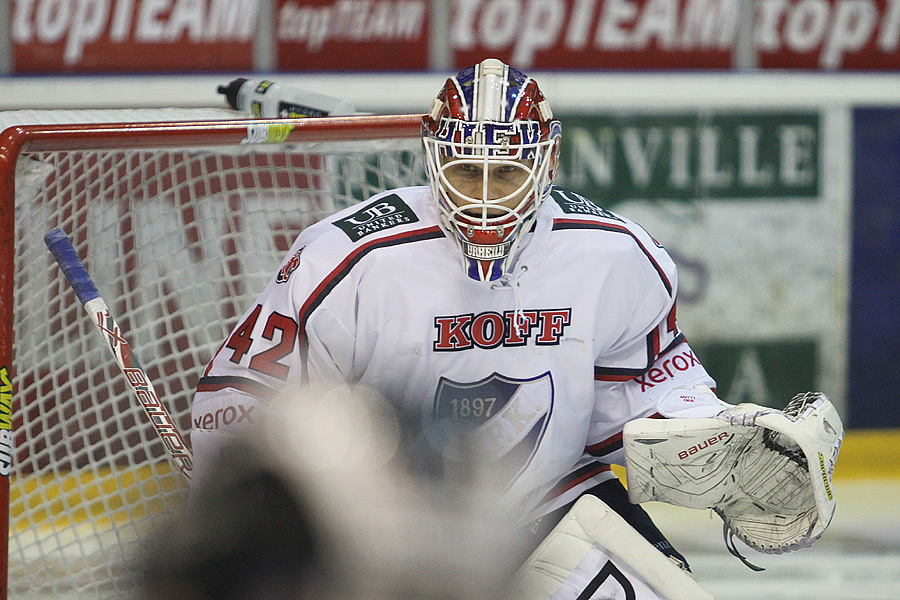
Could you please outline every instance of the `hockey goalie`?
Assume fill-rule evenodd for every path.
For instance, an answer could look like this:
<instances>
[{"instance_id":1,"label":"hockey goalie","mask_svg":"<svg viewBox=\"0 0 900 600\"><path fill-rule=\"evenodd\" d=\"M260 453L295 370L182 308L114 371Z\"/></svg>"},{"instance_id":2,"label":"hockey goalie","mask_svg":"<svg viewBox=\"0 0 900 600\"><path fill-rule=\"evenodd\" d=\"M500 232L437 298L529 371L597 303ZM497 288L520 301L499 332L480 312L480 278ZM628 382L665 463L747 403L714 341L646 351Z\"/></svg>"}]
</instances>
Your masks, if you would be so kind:
<instances>
[{"instance_id":1,"label":"hockey goalie","mask_svg":"<svg viewBox=\"0 0 900 600\"><path fill-rule=\"evenodd\" d=\"M307 227L297 236L279 269L232 329L199 379L193 405L194 486L200 481L218 435L252 425L277 390L348 384L369 387L410 417L441 456L483 473L474 489L495 493L497 511L524 538L511 563L517 567L530 556L510 594L521 600L564 600L709 598L690 577L686 561L638 504L651 500L713 510L725 520L728 544L736 537L764 552L783 552L808 545L821 535L835 510L830 478L843 430L833 406L820 394L801 396L782 411L751 405L732 406L721 403L713 391L715 382L696 356L677 322L678 271L668 251L638 223L554 182L560 163L562 125L534 79L497 59L488 58L447 79L422 119L422 146L428 185L385 190ZM612 464L627 466L628 491L612 471ZM228 412L242 416L229 425L218 420Z\"/></svg>"},{"instance_id":2,"label":"hockey goalie","mask_svg":"<svg viewBox=\"0 0 900 600\"><path fill-rule=\"evenodd\" d=\"M836 507L831 478L843 436L842 423L833 405L823 394L810 392L796 395L783 411L752 404L726 405L716 417L687 419L636 419L625 426L623 436L630 502L660 501L684 508L711 509L723 519L726 545L731 553L756 570L736 549L732 540L735 536L758 552L778 554L809 547L818 540L831 522ZM520 570L510 598L525 600L553 599L602 600L700 600L713 598L684 570L654 548L602 500L589 495L581 497ZM688 390L675 390L675 394L716 396L703 386Z\"/></svg>"}]
</instances>

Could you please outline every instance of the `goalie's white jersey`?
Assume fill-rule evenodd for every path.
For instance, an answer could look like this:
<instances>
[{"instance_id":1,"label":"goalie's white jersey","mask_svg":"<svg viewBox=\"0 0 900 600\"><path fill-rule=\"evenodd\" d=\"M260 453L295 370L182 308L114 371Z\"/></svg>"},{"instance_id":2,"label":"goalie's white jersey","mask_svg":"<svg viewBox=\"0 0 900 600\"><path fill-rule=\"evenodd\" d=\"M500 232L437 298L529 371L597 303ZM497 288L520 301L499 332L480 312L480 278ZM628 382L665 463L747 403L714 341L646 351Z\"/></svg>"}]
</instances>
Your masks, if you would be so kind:
<instances>
[{"instance_id":1,"label":"goalie's white jersey","mask_svg":"<svg viewBox=\"0 0 900 600\"><path fill-rule=\"evenodd\" d=\"M582 491L612 476L608 464L624 462L621 440L624 423L638 417L706 417L723 408L713 399L686 394L664 395L674 389L714 384L675 324L676 268L667 253L642 227L573 193L555 189L541 206L535 226L522 244L507 276L495 282L476 282L465 274L457 247L445 234L428 187L412 187L385 192L302 231L281 267L209 364L198 386L193 408L193 429L242 429L276 389L310 383L357 383L367 385L429 419L466 421L480 431L478 451L502 466L510 500L518 505L522 519L534 518L575 499ZM204 458L194 435L197 466Z\"/></svg>"}]
</instances>

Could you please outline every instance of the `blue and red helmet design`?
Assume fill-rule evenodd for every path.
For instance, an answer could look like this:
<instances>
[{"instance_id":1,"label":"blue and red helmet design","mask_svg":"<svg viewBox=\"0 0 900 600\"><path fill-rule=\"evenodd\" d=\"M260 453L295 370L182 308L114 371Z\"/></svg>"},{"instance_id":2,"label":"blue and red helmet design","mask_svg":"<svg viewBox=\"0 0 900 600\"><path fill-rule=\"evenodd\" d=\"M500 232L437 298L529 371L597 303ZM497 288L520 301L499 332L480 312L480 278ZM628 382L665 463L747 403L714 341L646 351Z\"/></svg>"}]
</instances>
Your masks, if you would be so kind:
<instances>
[{"instance_id":1,"label":"blue and red helmet design","mask_svg":"<svg viewBox=\"0 0 900 600\"><path fill-rule=\"evenodd\" d=\"M534 79L496 59L487 59L448 78L422 122L423 141L426 154L426 169L445 229L461 248L465 269L474 280L494 280L502 277L509 259L534 220L537 211L549 191L557 168L561 127ZM527 174L522 187L504 197L490 196L490 170L497 166L516 169ZM455 188L446 170L454 163L464 163L484 174L482 190L475 195L464 194Z\"/></svg>"}]
</instances>

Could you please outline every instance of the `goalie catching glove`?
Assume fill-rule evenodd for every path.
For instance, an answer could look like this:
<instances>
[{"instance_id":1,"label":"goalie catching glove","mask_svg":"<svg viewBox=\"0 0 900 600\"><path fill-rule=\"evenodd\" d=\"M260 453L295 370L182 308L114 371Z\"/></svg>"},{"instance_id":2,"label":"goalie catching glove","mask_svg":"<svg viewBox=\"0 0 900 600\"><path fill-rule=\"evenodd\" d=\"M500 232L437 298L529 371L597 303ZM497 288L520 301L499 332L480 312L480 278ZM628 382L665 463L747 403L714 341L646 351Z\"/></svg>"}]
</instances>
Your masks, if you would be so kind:
<instances>
[{"instance_id":1,"label":"goalie catching glove","mask_svg":"<svg viewBox=\"0 0 900 600\"><path fill-rule=\"evenodd\" d=\"M778 554L810 546L821 536L831 521L835 508L831 479L843 436L843 428L836 409L822 393L809 392L795 396L783 411L750 404L733 405L714 418L686 419L639 419L626 424L623 435L629 498L634 503L655 500L690 508L711 508L724 520L727 541L729 532L757 551ZM709 389L690 391L711 394Z\"/></svg>"}]
</instances>

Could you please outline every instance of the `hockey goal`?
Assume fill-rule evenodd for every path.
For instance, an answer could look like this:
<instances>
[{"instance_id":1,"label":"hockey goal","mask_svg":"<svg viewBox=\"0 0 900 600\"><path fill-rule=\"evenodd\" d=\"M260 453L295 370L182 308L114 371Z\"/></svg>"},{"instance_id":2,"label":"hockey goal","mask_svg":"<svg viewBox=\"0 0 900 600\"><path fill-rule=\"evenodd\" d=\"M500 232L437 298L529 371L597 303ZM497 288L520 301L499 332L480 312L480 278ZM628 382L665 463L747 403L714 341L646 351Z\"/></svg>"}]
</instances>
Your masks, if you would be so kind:
<instances>
[{"instance_id":1,"label":"hockey goal","mask_svg":"<svg viewBox=\"0 0 900 600\"><path fill-rule=\"evenodd\" d=\"M236 320L262 288L301 229L336 210L388 188L424 183L417 115L396 115L297 120L245 120L14 126L0 136L0 324L0 512L9 524L0 576L8 576L2 597L29 598L121 598L135 586L133 564L143 532L185 501L187 485L171 465L156 435L41 239L46 232L59 227L69 235L158 392L185 434L190 430L189 401L201 371Z\"/></svg>"}]
</instances>

